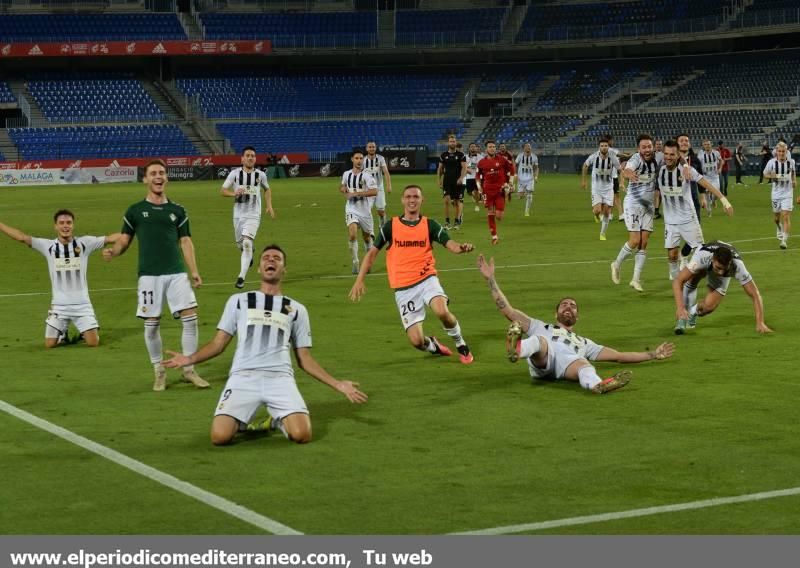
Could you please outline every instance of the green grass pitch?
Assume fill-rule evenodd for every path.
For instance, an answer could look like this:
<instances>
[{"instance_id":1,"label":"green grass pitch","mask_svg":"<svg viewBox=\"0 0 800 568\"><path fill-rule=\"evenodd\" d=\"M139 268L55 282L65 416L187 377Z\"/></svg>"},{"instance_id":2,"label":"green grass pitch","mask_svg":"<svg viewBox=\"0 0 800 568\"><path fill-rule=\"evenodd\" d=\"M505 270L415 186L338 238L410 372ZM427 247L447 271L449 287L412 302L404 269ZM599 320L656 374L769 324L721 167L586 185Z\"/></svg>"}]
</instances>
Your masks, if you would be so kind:
<instances>
[{"instance_id":1,"label":"green grass pitch","mask_svg":"<svg viewBox=\"0 0 800 568\"><path fill-rule=\"evenodd\" d=\"M763 294L770 337L756 334L750 301L735 281L719 310L684 337L672 335L674 309L664 256L661 221L657 221L640 295L627 286L633 262L625 263L622 286L611 284L608 267L626 237L622 223L612 221L608 241L602 243L577 175L541 175L531 218L522 217L522 202L513 201L500 227L501 245L490 247L485 216L466 206L464 228L453 237L476 244L476 253L454 256L436 245L440 278L475 356L473 366L416 352L407 344L380 256L361 304L346 299L352 280L341 196L334 178L273 181L276 220L263 220L256 245L278 242L289 252L285 292L308 306L315 339L313 354L334 376L359 381L370 402L360 407L299 371L296 377L312 413L315 442L301 448L277 436L241 441L228 448L213 448L207 438L211 417L234 350L198 367L213 388L198 392L170 372L170 389L152 393L152 373L135 313L136 247L109 265L94 255L89 275L92 298L101 326L101 347L93 351L80 344L44 351L43 329L50 295L44 258L3 236L0 279L1 400L307 534L436 534L545 521L796 487L800 462L800 438L797 434L798 376L795 350L800 343L797 296L799 240L790 240L788 251L779 251L771 216L768 186L730 186L736 216L703 218L704 236L735 242ZM2 534L254 534L262 531L0 412ZM575 295L580 305L578 333L620 350L644 350L668 339L678 345L674 359L632 366L635 378L627 388L604 397L590 395L573 384L532 384L524 364L511 365L504 359L504 322L474 266L479 252L496 257L498 281L514 306L549 321L560 296ZM171 183L167 194L187 208L204 285L199 291L201 344L210 339L239 269L239 253L232 243L231 200L220 197L217 182ZM553 529L546 532L568 534L797 534L800 530L800 496ZM145 196L143 186L136 184L1 189L0 220L37 236L52 235L52 212L63 206L77 212L77 235L117 232L126 206ZM414 180L426 189L423 213L442 221L442 207L432 176L396 176L388 210L399 213L399 188ZM180 326L166 317L161 325L165 348L179 348ZM429 313L426 330L450 341ZM618 370L618 364L599 364L601 375ZM251 270L248 284L255 287L257 274Z\"/></svg>"}]
</instances>

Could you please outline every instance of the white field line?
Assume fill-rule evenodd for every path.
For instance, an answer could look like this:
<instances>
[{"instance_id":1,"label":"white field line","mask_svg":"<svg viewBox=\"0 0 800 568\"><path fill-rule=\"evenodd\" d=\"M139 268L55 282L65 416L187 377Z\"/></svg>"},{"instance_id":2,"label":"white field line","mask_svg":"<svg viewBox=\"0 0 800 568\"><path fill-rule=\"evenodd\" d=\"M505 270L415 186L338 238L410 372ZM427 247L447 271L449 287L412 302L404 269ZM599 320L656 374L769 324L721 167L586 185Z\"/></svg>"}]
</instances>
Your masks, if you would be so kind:
<instances>
[{"instance_id":1,"label":"white field line","mask_svg":"<svg viewBox=\"0 0 800 568\"><path fill-rule=\"evenodd\" d=\"M710 499L624 511L559 519L549 521L503 526L472 531L459 532L451 534L468 535L498 535L537 531L564 527L590 524L669 513L703 509L713 507L772 499L800 495L800 487L786 489Z\"/></svg>"},{"instance_id":2,"label":"white field line","mask_svg":"<svg viewBox=\"0 0 800 568\"><path fill-rule=\"evenodd\" d=\"M559 262L497 265L497 269L511 269L562 266L593 264L609 264L614 259L603 259L601 260L571 261ZM353 279L353 274L340 274L338 275L329 275L305 277L294 279L286 279L283 283L300 282L318 280L341 279ZM50 291L0 294L0 299L9 298L43 296L50 296ZM121 287L113 288L90 289L91 294L106 292L135 291L138 287ZM778 253L788 253L799 249L780 250L776 249L745 251L744 255ZM459 268L437 269L439 273L471 271L478 270L473 266ZM211 283L203 283L204 287L231 286L230 281ZM730 243L746 242L775 239L773 237L762 238L737 241L730 241ZM368 277L382 276L386 274L382 272L372 272ZM256 281L248 281L247 284L256 284ZM663 260L667 257L658 257Z\"/></svg>"},{"instance_id":3,"label":"white field line","mask_svg":"<svg viewBox=\"0 0 800 568\"><path fill-rule=\"evenodd\" d=\"M220 511L270 533L278 535L298 535L302 533L278 522L226 499L154 468L132 458L38 417L16 407L0 399L0 409L8 414L128 469L151 480L192 498Z\"/></svg>"}]
</instances>

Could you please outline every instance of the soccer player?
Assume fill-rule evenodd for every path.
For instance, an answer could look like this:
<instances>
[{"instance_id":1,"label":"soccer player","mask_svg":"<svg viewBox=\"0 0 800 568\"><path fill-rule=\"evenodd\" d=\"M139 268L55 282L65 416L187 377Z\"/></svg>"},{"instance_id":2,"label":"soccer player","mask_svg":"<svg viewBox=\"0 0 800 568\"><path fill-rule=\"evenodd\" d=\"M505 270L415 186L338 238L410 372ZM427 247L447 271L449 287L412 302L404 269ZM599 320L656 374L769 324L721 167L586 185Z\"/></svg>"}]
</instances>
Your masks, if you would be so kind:
<instances>
[{"instance_id":1,"label":"soccer player","mask_svg":"<svg viewBox=\"0 0 800 568\"><path fill-rule=\"evenodd\" d=\"M470 193L474 201L475 212L480 211L480 192L476 181L477 171L477 163L485 156L479 152L477 144L473 143L468 146L468 153L466 157L467 167L465 178L466 191Z\"/></svg>"},{"instance_id":2,"label":"soccer player","mask_svg":"<svg viewBox=\"0 0 800 568\"><path fill-rule=\"evenodd\" d=\"M665 221L665 247L668 251L669 273L670 280L674 280L679 272L679 247L682 239L694 250L703 244L703 235L691 197L691 182L698 183L713 195L718 196L727 215L733 215L733 208L721 191L689 165L681 166L677 142L670 140L664 146L664 164L658 172L656 188L661 195Z\"/></svg>"},{"instance_id":3,"label":"soccer player","mask_svg":"<svg viewBox=\"0 0 800 568\"><path fill-rule=\"evenodd\" d=\"M496 153L496 143L490 139L486 143L486 156L477 163L477 177L479 189L483 195L484 205L487 210L487 218L491 236L492 245L498 244L497 223L502 220L505 207L505 192L509 191L515 173L513 163Z\"/></svg>"},{"instance_id":4,"label":"soccer player","mask_svg":"<svg viewBox=\"0 0 800 568\"><path fill-rule=\"evenodd\" d=\"M75 216L69 209L60 209L53 216L56 239L47 239L30 236L17 229L0 222L0 230L11 238L28 246L46 258L50 277L52 298L45 329L45 348L52 348L63 342L67 338L69 325L73 323L89 347L99 346L99 325L90 299L87 280L89 257L93 252L102 249L104 245L114 243L121 235L73 237Z\"/></svg>"},{"instance_id":5,"label":"soccer player","mask_svg":"<svg viewBox=\"0 0 800 568\"><path fill-rule=\"evenodd\" d=\"M619 221L624 222L624 213L622 201L619 196L620 186L619 172L614 172L612 176L613 184L613 193L614 203L616 207ZM622 153L619 149L615 148L613 142L613 138L611 134L606 134L609 146L609 153L620 161L622 167L624 167L624 163L632 155ZM613 213L610 218L613 218Z\"/></svg>"},{"instance_id":6,"label":"soccer player","mask_svg":"<svg viewBox=\"0 0 800 568\"><path fill-rule=\"evenodd\" d=\"M166 367L174 368L201 363L217 356L225 350L234 336L239 337L228 379L218 402L211 428L211 440L214 445L225 445L231 442L238 431L248 430L248 424L261 405L266 405L270 416L264 427L269 430L278 429L291 441L300 444L311 442L312 430L308 410L295 381L290 351L294 352L298 366L311 376L342 394L353 403L366 403L367 395L360 391L358 383L335 379L311 355L312 338L308 311L304 305L283 294L280 281L286 272L286 254L278 245L268 245L262 252L259 262L260 290L235 294L228 299L213 339L194 354L189 356L167 351L174 357L164 363Z\"/></svg>"},{"instance_id":7,"label":"soccer player","mask_svg":"<svg viewBox=\"0 0 800 568\"><path fill-rule=\"evenodd\" d=\"M443 325L446 332L454 341L462 364L473 363L473 355L464 339L456 316L450 312L448 306L449 300L438 279L433 252L433 241L438 242L454 254L468 253L474 249L471 243L459 243L451 239L446 230L435 221L424 216L420 212L423 201L422 189L416 185L405 186L402 196L404 211L402 216L394 217L381 228L375 246L365 257L358 276L350 291L349 297L354 302L359 301L366 291L364 280L380 250L386 245L387 250L386 263L390 287L394 289L396 303L409 341L416 349L448 357L452 352L433 336L425 337L423 329L426 307L430 307Z\"/></svg>"},{"instance_id":8,"label":"soccer player","mask_svg":"<svg viewBox=\"0 0 800 568\"><path fill-rule=\"evenodd\" d=\"M758 184L760 185L764 183L763 172L772 156L772 152L773 152L768 143L769 142L765 140L759 153L761 157L761 163L759 171L760 173Z\"/></svg>"},{"instance_id":9,"label":"soccer player","mask_svg":"<svg viewBox=\"0 0 800 568\"><path fill-rule=\"evenodd\" d=\"M500 143L498 147L497 153L507 159L509 162L514 163L515 161L514 155L507 148L506 143Z\"/></svg>"},{"instance_id":10,"label":"soccer player","mask_svg":"<svg viewBox=\"0 0 800 568\"><path fill-rule=\"evenodd\" d=\"M538 181L539 170L538 157L532 153L532 148L530 143L525 143L523 147L523 152L517 156L516 160L517 180L517 190L520 195L520 199L525 198L525 203L524 216L530 216L530 211L532 203L535 186L535 182Z\"/></svg>"},{"instance_id":11,"label":"soccer player","mask_svg":"<svg viewBox=\"0 0 800 568\"><path fill-rule=\"evenodd\" d=\"M221 188L221 194L226 197L234 197L233 215L234 237L235 243L241 252L240 263L240 272L235 283L235 287L241 289L244 285L246 274L253 262L253 251L255 237L261 221L261 189L263 188L266 204L265 210L273 219L275 215L271 200L271 192L266 173L261 170L255 168L256 158L256 150L251 146L245 146L242 151L241 159L242 167L233 169L227 177Z\"/></svg>"},{"instance_id":12,"label":"soccer player","mask_svg":"<svg viewBox=\"0 0 800 568\"><path fill-rule=\"evenodd\" d=\"M360 227L367 252L371 248L374 238L374 224L371 211L371 204L369 198L377 196L378 192L376 180L371 174L363 169L364 153L356 149L351 155L352 168L344 173L341 178L340 191L346 198L345 219L348 230L349 246L352 257L352 274L359 274L359 260L357 234Z\"/></svg>"},{"instance_id":13,"label":"soccer player","mask_svg":"<svg viewBox=\"0 0 800 568\"><path fill-rule=\"evenodd\" d=\"M457 144L456 136L452 134L448 136L448 150L441 154L437 171L438 184L443 193L445 220L444 229L457 228L459 215L459 203L463 203L464 181L467 169L466 156L456 148ZM450 225L450 208L451 204L453 208L453 226Z\"/></svg>"},{"instance_id":14,"label":"soccer player","mask_svg":"<svg viewBox=\"0 0 800 568\"><path fill-rule=\"evenodd\" d=\"M720 176L724 163L720 153L712 147L710 139L703 139L703 149L697 156L701 164L702 168L703 177L717 189L720 190ZM707 209L707 215L711 218L713 208L717 205L713 194L708 198ZM699 186L705 191L707 187L704 185Z\"/></svg>"},{"instance_id":15,"label":"soccer player","mask_svg":"<svg viewBox=\"0 0 800 568\"><path fill-rule=\"evenodd\" d=\"M629 284L635 291L642 292L641 274L646 261L646 252L649 236L653 232L654 192L658 166L654 157L652 136L644 133L637 138L638 152L630 157L621 174L630 181L624 203L624 210L626 226L629 233L629 239L622 247L616 260L611 263L611 279L616 284L620 284L620 269L624 261L635 252L633 277Z\"/></svg>"},{"instance_id":16,"label":"soccer player","mask_svg":"<svg viewBox=\"0 0 800 568\"><path fill-rule=\"evenodd\" d=\"M187 212L182 206L168 199L166 193L168 181L165 163L161 160L152 160L145 167L143 181L148 191L145 199L130 206L123 217L122 233L112 247L102 252L107 261L124 253L129 247L134 236L138 236L139 243L138 262L138 302L137 317L144 319L144 339L155 374L153 391L163 391L166 387L166 372L162 362L162 341L160 331L160 320L165 298L172 316L181 318L182 326L182 348L184 355L190 355L198 349L198 326L197 303L192 287L198 287L203 283L197 267ZM183 380L199 388L208 388L210 384L199 376L191 364L182 369ZM186 272L187 267L191 276L191 284Z\"/></svg>"},{"instance_id":17,"label":"soccer player","mask_svg":"<svg viewBox=\"0 0 800 568\"><path fill-rule=\"evenodd\" d=\"M720 174L720 191L724 196L728 196L729 174L729 163L733 160L731 151L725 146L722 140L719 140L717 150L722 158L722 166Z\"/></svg>"},{"instance_id":18,"label":"soccer player","mask_svg":"<svg viewBox=\"0 0 800 568\"><path fill-rule=\"evenodd\" d=\"M621 169L619 160L609 152L609 141L605 138L600 138L598 151L590 155L582 166L581 185L582 189L586 190L586 175L590 166L592 170L592 179L591 199L593 214L601 218L600 240L606 241L606 232L609 222L614 199L613 186L613 173Z\"/></svg>"},{"instance_id":19,"label":"soccer player","mask_svg":"<svg viewBox=\"0 0 800 568\"><path fill-rule=\"evenodd\" d=\"M621 363L637 363L654 359L661 360L671 357L675 347L670 343L662 343L654 351L640 352L621 352L598 344L575 333L574 328L578 319L578 308L576 300L570 297L563 298L557 303L555 317L558 324L549 324L531 317L511 305L496 281L494 259L487 261L481 254L478 258L478 269L487 282L493 299L499 311L511 322L507 334L507 357L513 363L521 359L527 359L530 377L541 380L557 380L564 379L577 382L585 389L597 394L604 394L625 386L632 377L631 371L621 371L606 379L601 378L590 361L611 361Z\"/></svg>"},{"instance_id":20,"label":"soccer player","mask_svg":"<svg viewBox=\"0 0 800 568\"><path fill-rule=\"evenodd\" d=\"M734 156L735 157L736 177L736 185L743 185L742 178L743 172L746 165L746 152L744 147L742 143L738 143Z\"/></svg>"},{"instance_id":21,"label":"soccer player","mask_svg":"<svg viewBox=\"0 0 800 568\"><path fill-rule=\"evenodd\" d=\"M385 158L381 155L377 154L377 147L375 141L368 141L366 147L366 154L364 158L364 171L369 172L373 177L377 184L377 196L374 198L370 198L370 202L375 208L379 217L379 225L382 226L386 220L385 216L386 202L386 192L392 193L391 178Z\"/></svg>"},{"instance_id":22,"label":"soccer player","mask_svg":"<svg viewBox=\"0 0 800 568\"><path fill-rule=\"evenodd\" d=\"M774 215L774 221L777 228L777 236L781 249L786 249L791 230L791 213L793 209L793 192L796 185L796 167L795 160L788 155L788 146L783 142L776 144L776 157L769 160L762 173L765 179L772 180L772 208Z\"/></svg>"},{"instance_id":23,"label":"soccer player","mask_svg":"<svg viewBox=\"0 0 800 568\"><path fill-rule=\"evenodd\" d=\"M702 246L693 256L690 262L673 281L673 291L676 307L677 323L674 330L677 335L683 334L687 328L692 330L696 325L697 316L703 317L713 312L719 305L726 293L731 277L735 277L743 287L744 291L752 300L756 323L756 332L761 333L769 333L773 331L764 323L764 310L763 303L759 290L735 248L730 244L720 241L713 241ZM699 282L708 275L708 292L701 302L697 302L697 289Z\"/></svg>"}]
</instances>

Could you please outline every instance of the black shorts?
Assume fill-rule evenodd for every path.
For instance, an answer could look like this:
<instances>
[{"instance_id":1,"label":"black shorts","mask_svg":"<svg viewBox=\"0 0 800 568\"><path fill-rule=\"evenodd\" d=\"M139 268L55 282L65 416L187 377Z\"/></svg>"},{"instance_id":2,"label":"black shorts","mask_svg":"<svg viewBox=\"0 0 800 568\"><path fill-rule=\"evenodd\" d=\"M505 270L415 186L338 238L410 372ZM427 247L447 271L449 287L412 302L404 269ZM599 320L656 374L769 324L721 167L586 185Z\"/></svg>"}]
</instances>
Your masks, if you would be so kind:
<instances>
[{"instance_id":1,"label":"black shorts","mask_svg":"<svg viewBox=\"0 0 800 568\"><path fill-rule=\"evenodd\" d=\"M613 193L618 194L619 192L619 179L620 178L616 177L614 178L613 179Z\"/></svg>"},{"instance_id":2,"label":"black shorts","mask_svg":"<svg viewBox=\"0 0 800 568\"><path fill-rule=\"evenodd\" d=\"M455 182L449 182L445 181L443 184L443 197L448 197L452 200L463 200L465 186L462 184L458 184Z\"/></svg>"},{"instance_id":3,"label":"black shorts","mask_svg":"<svg viewBox=\"0 0 800 568\"><path fill-rule=\"evenodd\" d=\"M478 190L477 182L475 178L471 179L467 179L466 182L466 190L470 193L471 193Z\"/></svg>"}]
</instances>

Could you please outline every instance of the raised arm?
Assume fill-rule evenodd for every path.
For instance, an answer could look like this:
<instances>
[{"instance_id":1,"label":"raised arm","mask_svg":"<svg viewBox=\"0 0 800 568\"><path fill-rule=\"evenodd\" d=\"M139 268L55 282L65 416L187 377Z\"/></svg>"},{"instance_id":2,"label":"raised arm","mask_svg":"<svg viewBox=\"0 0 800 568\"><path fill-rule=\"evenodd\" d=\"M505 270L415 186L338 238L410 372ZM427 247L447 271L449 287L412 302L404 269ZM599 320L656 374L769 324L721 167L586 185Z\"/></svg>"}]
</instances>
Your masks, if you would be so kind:
<instances>
[{"instance_id":1,"label":"raised arm","mask_svg":"<svg viewBox=\"0 0 800 568\"><path fill-rule=\"evenodd\" d=\"M185 236L180 238L180 246L194 287L198 287L202 285L202 280L198 271L193 243L190 236Z\"/></svg>"},{"instance_id":2,"label":"raised arm","mask_svg":"<svg viewBox=\"0 0 800 568\"><path fill-rule=\"evenodd\" d=\"M17 241L25 244L31 247L31 239L32 237L15 228L9 226L2 223L0 223L0 230L11 238Z\"/></svg>"},{"instance_id":3,"label":"raised arm","mask_svg":"<svg viewBox=\"0 0 800 568\"><path fill-rule=\"evenodd\" d=\"M172 351L167 350L168 354L172 355L172 358L163 362L163 366L170 368L179 368L204 362L217 356L223 352L233 337L222 330L218 330L213 339L194 353L188 356Z\"/></svg>"},{"instance_id":4,"label":"raised arm","mask_svg":"<svg viewBox=\"0 0 800 568\"><path fill-rule=\"evenodd\" d=\"M313 357L309 348L305 347L295 349L295 354L297 361L299 367L312 377L344 395L349 400L354 403L364 403L368 401L368 396L358 389L359 383L346 380L337 380L326 371Z\"/></svg>"},{"instance_id":5,"label":"raised arm","mask_svg":"<svg viewBox=\"0 0 800 568\"><path fill-rule=\"evenodd\" d=\"M759 333L770 333L773 331L765 324L764 317L764 312L763 301L758 288L754 281L752 280L742 287L752 301L756 323L756 331Z\"/></svg>"},{"instance_id":6,"label":"raised arm","mask_svg":"<svg viewBox=\"0 0 800 568\"><path fill-rule=\"evenodd\" d=\"M524 332L527 332L530 326L530 317L522 311L518 310L511 305L500 288L495 278L495 270L494 259L492 258L487 262L483 255L479 255L477 262L479 271L486 280L491 294L499 311L510 321L515 321L519 322Z\"/></svg>"}]
</instances>

